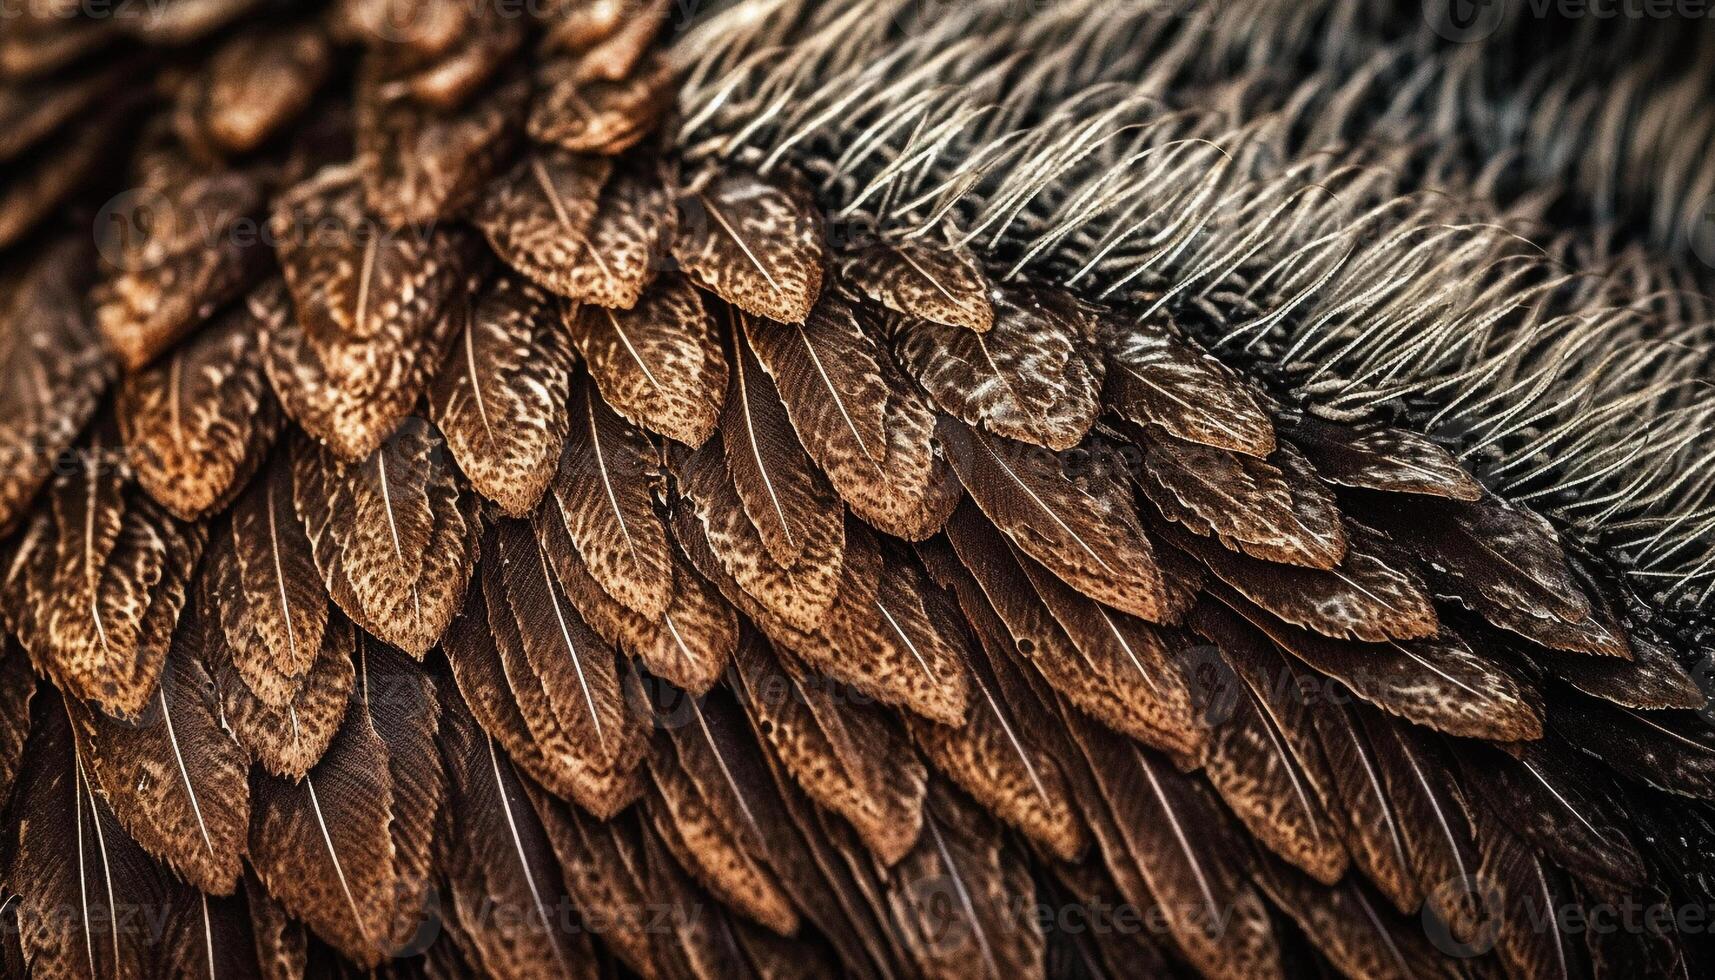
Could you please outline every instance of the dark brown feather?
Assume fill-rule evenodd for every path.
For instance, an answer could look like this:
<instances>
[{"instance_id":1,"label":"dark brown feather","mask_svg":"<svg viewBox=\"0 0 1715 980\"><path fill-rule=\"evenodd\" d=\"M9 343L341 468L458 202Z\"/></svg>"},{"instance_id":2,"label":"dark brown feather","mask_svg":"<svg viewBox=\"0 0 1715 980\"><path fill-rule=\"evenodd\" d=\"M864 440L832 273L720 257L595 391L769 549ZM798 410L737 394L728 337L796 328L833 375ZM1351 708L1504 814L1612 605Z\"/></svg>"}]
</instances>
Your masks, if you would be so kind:
<instances>
[{"instance_id":1,"label":"dark brown feather","mask_svg":"<svg viewBox=\"0 0 1715 980\"><path fill-rule=\"evenodd\" d=\"M533 149L506 174L490 182L473 216L497 254L525 276L557 294L573 295L574 274L584 260L600 196L613 168L607 157L575 154L552 148Z\"/></svg>"},{"instance_id":2,"label":"dark brown feather","mask_svg":"<svg viewBox=\"0 0 1715 980\"><path fill-rule=\"evenodd\" d=\"M624 152L652 131L674 99L673 69L664 55L652 52L625 78L614 80L586 77L581 59L555 58L540 62L535 73L536 92L526 126L530 138L540 143L552 144L572 152L614 155Z\"/></svg>"},{"instance_id":3,"label":"dark brown feather","mask_svg":"<svg viewBox=\"0 0 1715 980\"><path fill-rule=\"evenodd\" d=\"M119 822L139 845L201 890L214 895L231 895L239 878L249 819L248 758L222 724L213 684L201 658L202 624L188 622L175 641L153 699L134 724L118 722L73 700L66 701L85 762L86 777L98 784Z\"/></svg>"},{"instance_id":4,"label":"dark brown feather","mask_svg":"<svg viewBox=\"0 0 1715 980\"><path fill-rule=\"evenodd\" d=\"M291 446L296 510L304 526L314 561L331 598L359 626L421 659L458 613L477 557L475 498L461 487L442 440L430 423L410 418L389 440L360 462L349 463L301 438Z\"/></svg>"},{"instance_id":5,"label":"dark brown feather","mask_svg":"<svg viewBox=\"0 0 1715 980\"><path fill-rule=\"evenodd\" d=\"M1447 957L1438 952L1422 934L1420 924L1397 915L1378 901L1364 885L1351 877L1330 888L1276 860L1261 861L1253 877L1277 907L1296 922L1313 944L1345 976L1379 980L1452 980L1460 975Z\"/></svg>"},{"instance_id":6,"label":"dark brown feather","mask_svg":"<svg viewBox=\"0 0 1715 980\"><path fill-rule=\"evenodd\" d=\"M1007 438L1061 451L1076 445L1090 429L1100 408L1101 364L1088 359L1088 313L1077 306L1068 294L1047 288L1008 286L994 290L994 329L984 333L925 320L903 320L897 324L893 347L907 370L943 410L966 423Z\"/></svg>"},{"instance_id":7,"label":"dark brown feather","mask_svg":"<svg viewBox=\"0 0 1715 980\"><path fill-rule=\"evenodd\" d=\"M280 30L254 30L234 35L219 45L202 70L188 79L176 94L173 119L176 132L183 141L207 155L247 153L259 147L285 125L304 111L331 69L331 49L320 26L303 24Z\"/></svg>"},{"instance_id":8,"label":"dark brown feather","mask_svg":"<svg viewBox=\"0 0 1715 980\"><path fill-rule=\"evenodd\" d=\"M573 352L546 294L522 280L504 275L493 280L478 299L428 393L431 415L463 473L479 493L497 503L508 516L524 517L535 508L553 476L570 424L566 407Z\"/></svg>"},{"instance_id":9,"label":"dark brown feather","mask_svg":"<svg viewBox=\"0 0 1715 980\"><path fill-rule=\"evenodd\" d=\"M819 214L806 181L784 170L765 177L737 169L707 172L694 179L684 195L680 223L671 249L685 271L700 285L746 313L786 323L803 323L820 293L827 256Z\"/></svg>"},{"instance_id":10,"label":"dark brown feather","mask_svg":"<svg viewBox=\"0 0 1715 980\"><path fill-rule=\"evenodd\" d=\"M1706 800L1715 799L1715 740L1711 740L1700 717L1686 712L1671 711L1651 712L1637 711L1596 699L1569 693L1556 701L1548 717L1555 730L1571 744L1605 762L1613 771L1668 792Z\"/></svg>"},{"instance_id":11,"label":"dark brown feather","mask_svg":"<svg viewBox=\"0 0 1715 980\"><path fill-rule=\"evenodd\" d=\"M125 379L118 393L117 415L137 478L144 489L181 519L190 520L226 505L253 475L279 431L282 415L263 371L261 351L263 325L248 304L239 303L163 361Z\"/></svg>"},{"instance_id":12,"label":"dark brown feather","mask_svg":"<svg viewBox=\"0 0 1715 980\"><path fill-rule=\"evenodd\" d=\"M1355 427L1333 424L1308 415L1292 415L1283 421L1288 433L1314 464L1322 479L1341 486L1431 496L1471 502L1482 498L1482 487L1449 452L1422 436L1405 430L1378 426Z\"/></svg>"},{"instance_id":13,"label":"dark brown feather","mask_svg":"<svg viewBox=\"0 0 1715 980\"><path fill-rule=\"evenodd\" d=\"M8 636L0 639L0 798L10 799L12 787L24 761L23 757L31 720L31 707L38 685L26 653L15 640Z\"/></svg>"},{"instance_id":14,"label":"dark brown feather","mask_svg":"<svg viewBox=\"0 0 1715 980\"><path fill-rule=\"evenodd\" d=\"M320 635L315 657L287 700L275 706L256 694L232 660L232 646L219 642L218 635L204 640L204 657L220 698L220 716L235 738L266 771L283 778L298 779L311 769L327 750L346 715L355 680L353 657L356 646L355 630L345 618L334 611Z\"/></svg>"}]
</instances>

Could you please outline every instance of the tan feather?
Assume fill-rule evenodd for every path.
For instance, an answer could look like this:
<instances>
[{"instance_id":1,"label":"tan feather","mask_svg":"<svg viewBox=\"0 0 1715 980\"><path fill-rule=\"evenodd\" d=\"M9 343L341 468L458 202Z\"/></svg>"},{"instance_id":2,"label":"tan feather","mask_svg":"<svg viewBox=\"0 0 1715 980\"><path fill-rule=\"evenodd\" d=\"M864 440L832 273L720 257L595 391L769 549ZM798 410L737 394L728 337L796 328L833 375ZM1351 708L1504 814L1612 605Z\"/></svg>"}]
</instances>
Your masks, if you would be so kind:
<instances>
[{"instance_id":1,"label":"tan feather","mask_svg":"<svg viewBox=\"0 0 1715 980\"><path fill-rule=\"evenodd\" d=\"M651 53L624 79L612 80L585 77L580 58L552 58L539 64L535 73L536 93L527 123L528 136L536 142L555 145L572 152L615 155L626 151L652 130L673 99L673 71L661 53Z\"/></svg>"},{"instance_id":2,"label":"tan feather","mask_svg":"<svg viewBox=\"0 0 1715 980\"><path fill-rule=\"evenodd\" d=\"M126 378L119 391L117 415L139 484L179 518L189 520L222 507L234 497L257 469L279 430L282 415L262 369L261 345L263 325L248 304L237 304L187 344L179 346L162 362Z\"/></svg>"},{"instance_id":3,"label":"tan feather","mask_svg":"<svg viewBox=\"0 0 1715 980\"><path fill-rule=\"evenodd\" d=\"M944 249L909 241L895 243L879 242L868 246L846 260L842 269L848 279L871 299L906 317L985 333L992 328L996 314L989 294L993 289L974 258L962 249Z\"/></svg>"},{"instance_id":4,"label":"tan feather","mask_svg":"<svg viewBox=\"0 0 1715 980\"><path fill-rule=\"evenodd\" d=\"M808 184L796 176L782 171L765 178L741 170L712 171L692 181L685 194L673 253L687 273L703 287L748 314L788 323L804 322L819 295L827 256L819 219Z\"/></svg>"},{"instance_id":5,"label":"tan feather","mask_svg":"<svg viewBox=\"0 0 1715 980\"><path fill-rule=\"evenodd\" d=\"M478 492L499 504L504 513L518 518L531 512L545 493L570 426L566 408L572 352L546 296L535 287L508 275L493 280L478 300L428 393L431 415L464 473Z\"/></svg>"},{"instance_id":6,"label":"tan feather","mask_svg":"<svg viewBox=\"0 0 1715 980\"><path fill-rule=\"evenodd\" d=\"M355 681L356 630L335 611L321 633L315 658L287 701L273 706L256 694L234 665L231 647L215 638L204 643L204 658L220 699L220 717L249 755L274 776L298 780L319 761L332 742L345 716Z\"/></svg>"},{"instance_id":7,"label":"tan feather","mask_svg":"<svg viewBox=\"0 0 1715 980\"><path fill-rule=\"evenodd\" d=\"M1101 362L1088 359L1088 315L1065 293L1045 288L1010 286L994 290L995 317L993 329L985 333L925 320L906 320L897 324L894 347L903 365L944 411L964 422L1000 436L1060 451L1074 446L1087 434L1100 408Z\"/></svg>"},{"instance_id":8,"label":"tan feather","mask_svg":"<svg viewBox=\"0 0 1715 980\"><path fill-rule=\"evenodd\" d=\"M476 561L475 500L462 489L438 433L429 423L413 418L366 459L350 464L300 438L291 448L294 479L294 500L317 568L330 597L357 625L420 658L435 644L458 611Z\"/></svg>"},{"instance_id":9,"label":"tan feather","mask_svg":"<svg viewBox=\"0 0 1715 980\"><path fill-rule=\"evenodd\" d=\"M714 431L728 387L728 367L714 322L706 311L698 291L682 276L670 273L655 281L635 307L625 310L586 304L568 325L579 352L609 406L633 423L693 447L700 447Z\"/></svg>"}]
</instances>

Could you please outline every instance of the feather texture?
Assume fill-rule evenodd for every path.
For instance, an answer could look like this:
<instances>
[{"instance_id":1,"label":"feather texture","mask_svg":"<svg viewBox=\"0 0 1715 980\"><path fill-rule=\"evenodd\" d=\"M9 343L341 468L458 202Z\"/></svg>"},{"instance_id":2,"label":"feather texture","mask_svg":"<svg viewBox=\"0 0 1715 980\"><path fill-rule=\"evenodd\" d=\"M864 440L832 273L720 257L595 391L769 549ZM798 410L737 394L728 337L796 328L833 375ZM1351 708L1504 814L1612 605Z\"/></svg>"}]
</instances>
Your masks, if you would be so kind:
<instances>
[{"instance_id":1,"label":"feather texture","mask_svg":"<svg viewBox=\"0 0 1715 980\"><path fill-rule=\"evenodd\" d=\"M747 314L797 324L807 317L820 291L827 258L818 214L805 181L784 172L765 178L742 171L712 171L694 179L685 193L673 253L687 273L702 286Z\"/></svg>"}]
</instances>

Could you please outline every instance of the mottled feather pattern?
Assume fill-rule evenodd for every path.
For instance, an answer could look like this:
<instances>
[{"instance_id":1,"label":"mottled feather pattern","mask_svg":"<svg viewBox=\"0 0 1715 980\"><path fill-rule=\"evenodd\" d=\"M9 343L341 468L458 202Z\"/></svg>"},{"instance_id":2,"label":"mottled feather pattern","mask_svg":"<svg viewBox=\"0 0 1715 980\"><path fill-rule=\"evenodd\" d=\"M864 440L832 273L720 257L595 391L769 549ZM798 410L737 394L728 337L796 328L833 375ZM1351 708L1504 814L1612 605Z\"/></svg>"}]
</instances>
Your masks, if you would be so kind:
<instances>
[{"instance_id":1,"label":"mottled feather pattern","mask_svg":"<svg viewBox=\"0 0 1715 980\"><path fill-rule=\"evenodd\" d=\"M1480 311L1530 275L1522 258L1468 277L1435 257L1540 160L1465 182L1454 150L1411 136L1423 100L1490 99L1481 42L1458 76L1418 71L1443 45L1318 49L1329 63L1377 66L1337 99L1232 82L1232 72L1344 24L1353 38L1386 21L1316 10L1291 29L1071 6L1004 20L980 4L912 35L917 12L784 1L680 16L669 3L549 2L519 16L451 1L336 0L328 12L267 11L248 0L174 1L133 20L26 16L0 39L0 160L15 178L0 205L0 454L0 795L13 821L0 841L0 972L37 976L769 976L1700 976L1708 958L1688 933L1575 933L1553 917L1619 901L1693 908L1707 897L1715 774L1697 626L1633 588L1658 572L1610 548L1608 475L1589 476L1589 499L1516 462L1514 445L1575 457L1603 438L1485 392L1474 380L1604 405L1603 386L1560 394L1541 365L1608 352L1524 302L1499 321ZM1367 239L1336 266L1341 202L1361 201L1386 243L1430 175L1473 204L1397 255ZM89 177L107 159L168 209L143 237L110 249ZM1439 394L1412 380L1454 332L1512 344L1513 319L1552 326L1500 363L1481 352ZM1335 167L1368 145L1350 116L1380 91L1407 137L1391 155ZM1149 99L1122 98L1123 71L1068 104L1029 101L1110 64L1150 69ZM1573 274L1541 288L1540 310L1623 296L1624 284ZM967 114L961 88L916 89L977 67L996 104ZM1663 289L1628 318L1691 316L1694 290ZM1688 503L1703 486L1664 467L1637 485ZM1198 103L1217 91L1243 139L1217 139ZM1611 353L1623 386L1658 371L1653 354ZM1620 526L1679 541L1699 518ZM941 38L932 66L892 59ZM1296 237L1326 216L1334 237L1305 246ZM1340 133L1325 161L1296 144ZM1556 242L1574 273L1590 248ZM1384 294L1420 290L1414 314ZM142 907L143 932L110 921Z\"/></svg>"}]
</instances>

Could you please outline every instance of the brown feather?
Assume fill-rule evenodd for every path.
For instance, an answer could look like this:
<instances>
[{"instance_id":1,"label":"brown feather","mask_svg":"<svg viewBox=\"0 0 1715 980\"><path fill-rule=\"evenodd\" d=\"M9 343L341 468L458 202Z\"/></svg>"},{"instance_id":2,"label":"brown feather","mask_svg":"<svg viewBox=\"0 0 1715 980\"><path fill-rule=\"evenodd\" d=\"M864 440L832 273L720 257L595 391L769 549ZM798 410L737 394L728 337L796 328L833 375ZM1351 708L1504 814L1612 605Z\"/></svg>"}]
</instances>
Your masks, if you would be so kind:
<instances>
[{"instance_id":1,"label":"brown feather","mask_svg":"<svg viewBox=\"0 0 1715 980\"><path fill-rule=\"evenodd\" d=\"M1422 935L1420 924L1396 915L1382 904L1359 882L1350 878L1330 888L1278 861L1261 861L1253 877L1277 907L1294 920L1317 949L1345 976L1379 980L1453 980L1460 975L1449 959L1438 952Z\"/></svg>"},{"instance_id":2,"label":"brown feather","mask_svg":"<svg viewBox=\"0 0 1715 980\"><path fill-rule=\"evenodd\" d=\"M910 240L895 243L879 242L868 246L847 259L842 270L847 278L869 298L906 317L986 333L994 326L995 314L990 283L973 256L960 248L937 248Z\"/></svg>"},{"instance_id":3,"label":"brown feather","mask_svg":"<svg viewBox=\"0 0 1715 980\"><path fill-rule=\"evenodd\" d=\"M99 786L120 823L138 844L201 890L216 895L232 894L239 878L249 816L248 758L222 724L213 683L201 660L202 625L188 622L176 637L154 697L135 724L120 723L76 701L66 701L89 777Z\"/></svg>"},{"instance_id":4,"label":"brown feather","mask_svg":"<svg viewBox=\"0 0 1715 980\"><path fill-rule=\"evenodd\" d=\"M1108 314L1101 321L1107 366L1104 402L1115 413L1140 426L1156 425L1175 439L1260 458L1269 456L1276 447L1274 427L1248 383L1216 358L1181 337L1170 323L1123 322L1117 314Z\"/></svg>"},{"instance_id":5,"label":"brown feather","mask_svg":"<svg viewBox=\"0 0 1715 980\"><path fill-rule=\"evenodd\" d=\"M1474 502L1483 496L1483 488L1449 452L1422 436L1406 430L1377 426L1353 427L1334 424L1308 415L1293 415L1283 421L1290 437L1308 456L1323 479L1336 485L1395 493L1407 493Z\"/></svg>"},{"instance_id":6,"label":"brown feather","mask_svg":"<svg viewBox=\"0 0 1715 980\"><path fill-rule=\"evenodd\" d=\"M1676 711L1649 712L1637 711L1597 699L1571 694L1557 700L1548 717L1556 732L1577 748L1602 760L1618 773L1668 792L1706 800L1715 799L1715 742L1705 734L1700 716Z\"/></svg>"},{"instance_id":7,"label":"brown feather","mask_svg":"<svg viewBox=\"0 0 1715 980\"><path fill-rule=\"evenodd\" d=\"M457 697L445 699L439 740L447 760L452 817L444 867L450 902L485 975L502 978L596 976L596 959L588 937L571 923L554 853L510 760L477 724Z\"/></svg>"},{"instance_id":8,"label":"brown feather","mask_svg":"<svg viewBox=\"0 0 1715 980\"><path fill-rule=\"evenodd\" d=\"M23 756L30 727L31 707L38 685L26 653L14 638L0 636L0 798L10 799L12 788L23 764Z\"/></svg>"},{"instance_id":9,"label":"brown feather","mask_svg":"<svg viewBox=\"0 0 1715 980\"><path fill-rule=\"evenodd\" d=\"M607 594L638 616L655 622L665 613L672 597L672 558L665 528L654 512L652 498L659 479L654 447L644 433L625 422L608 407L588 378L581 375L572 388L570 435L564 444L552 486L554 499L543 504L540 520L559 518L584 565Z\"/></svg>"},{"instance_id":10,"label":"brown feather","mask_svg":"<svg viewBox=\"0 0 1715 980\"><path fill-rule=\"evenodd\" d=\"M360 627L420 658L435 644L458 611L476 559L475 499L462 489L437 431L426 421L411 418L385 443L360 462L347 462L301 438L292 447L295 502L317 568L332 600Z\"/></svg>"},{"instance_id":11,"label":"brown feather","mask_svg":"<svg viewBox=\"0 0 1715 980\"><path fill-rule=\"evenodd\" d=\"M846 818L879 861L891 866L910 849L920 830L927 772L896 725L881 710L855 701L830 685L784 663L753 635L742 640L736 659L736 687L753 726L792 777L814 801Z\"/></svg>"},{"instance_id":12,"label":"brown feather","mask_svg":"<svg viewBox=\"0 0 1715 980\"><path fill-rule=\"evenodd\" d=\"M205 638L204 657L220 698L220 716L237 740L265 770L283 778L298 779L308 772L327 750L346 715L355 680L355 628L336 612L330 618L321 634L315 658L288 700L275 706L257 695L235 666L231 645Z\"/></svg>"},{"instance_id":13,"label":"brown feather","mask_svg":"<svg viewBox=\"0 0 1715 980\"><path fill-rule=\"evenodd\" d=\"M176 94L173 118L175 131L188 145L202 149L205 155L247 153L259 147L287 123L304 111L328 74L332 60L329 42L318 25L296 24L281 30L255 30L236 34L220 44L202 72L193 75Z\"/></svg>"},{"instance_id":14,"label":"brown feather","mask_svg":"<svg viewBox=\"0 0 1715 980\"><path fill-rule=\"evenodd\" d=\"M239 225L259 214L264 202L262 182L253 174L231 171L186 179L180 170L174 182L162 188L144 187L131 213L116 211L118 241L108 250L119 254L117 274L101 283L91 294L95 322L109 346L129 370L135 371L171 347L211 312L246 291L266 257L256 235L243 233ZM137 226L147 210L151 219L147 228Z\"/></svg>"},{"instance_id":15,"label":"brown feather","mask_svg":"<svg viewBox=\"0 0 1715 980\"><path fill-rule=\"evenodd\" d=\"M521 71L505 77L463 107L448 110L422 105L411 90L410 61L392 49L377 49L366 54L359 64L355 97L355 162L361 174L368 208L390 228L429 224L462 213L471 205L520 137L530 90L528 78Z\"/></svg>"},{"instance_id":16,"label":"brown feather","mask_svg":"<svg viewBox=\"0 0 1715 980\"><path fill-rule=\"evenodd\" d=\"M1151 622L1172 620L1170 597L1152 547L1139 525L1128 488L1114 480L1084 479L1067 461L1037 446L991 436L943 417L936 432L970 498L1014 545L1082 594Z\"/></svg>"},{"instance_id":17,"label":"brown feather","mask_svg":"<svg viewBox=\"0 0 1715 980\"><path fill-rule=\"evenodd\" d=\"M260 976L265 980L294 980L303 976L307 965L307 935L302 923L295 920L267 893L252 871L247 871L244 878L244 893Z\"/></svg>"},{"instance_id":18,"label":"brown feather","mask_svg":"<svg viewBox=\"0 0 1715 980\"><path fill-rule=\"evenodd\" d=\"M185 601L188 584L206 539L201 524L180 524L137 488L128 485L129 469L114 456L110 432L105 429L81 452L78 468L60 476L15 548L3 593L9 624L37 668L65 692L118 717L135 717L152 699L174 628Z\"/></svg>"},{"instance_id":19,"label":"brown feather","mask_svg":"<svg viewBox=\"0 0 1715 980\"><path fill-rule=\"evenodd\" d=\"M102 393L114 378L114 363L102 345L85 308L83 294L93 270L93 250L80 234L40 244L34 258L16 277L0 286L0 439L0 534L8 534L16 527L31 500L54 473L52 464L71 444L95 412Z\"/></svg>"},{"instance_id":20,"label":"brown feather","mask_svg":"<svg viewBox=\"0 0 1715 980\"><path fill-rule=\"evenodd\" d=\"M609 407L635 424L693 447L700 447L714 431L728 389L728 367L713 320L708 316L699 293L684 277L671 273L656 280L633 309L619 310L593 305L584 305L569 324L573 340Z\"/></svg>"},{"instance_id":21,"label":"brown feather","mask_svg":"<svg viewBox=\"0 0 1715 980\"><path fill-rule=\"evenodd\" d=\"M804 324L788 325L760 318L740 317L746 337L764 368L774 380L798 439L856 514L883 531L908 540L921 540L940 528L957 497L957 482L949 479L945 462L933 449L935 414L932 405L895 366L871 335L877 328L844 288L826 288Z\"/></svg>"},{"instance_id":22,"label":"brown feather","mask_svg":"<svg viewBox=\"0 0 1715 980\"><path fill-rule=\"evenodd\" d=\"M613 164L605 157L575 154L551 148L534 149L504 175L489 184L473 216L496 253L517 270L551 292L571 296L575 275L584 255L603 186L607 183Z\"/></svg>"},{"instance_id":23,"label":"brown feather","mask_svg":"<svg viewBox=\"0 0 1715 980\"><path fill-rule=\"evenodd\" d=\"M479 258L480 240L466 229L444 226L386 232L363 209L360 191L349 169L329 168L287 192L275 205L270 228L279 241L277 252L296 316L290 316L278 299L263 293L251 297L254 305L267 299L265 367L288 415L346 459L361 459L383 441L428 387L447 347L470 313L465 297L472 289L472 270Z\"/></svg>"},{"instance_id":24,"label":"brown feather","mask_svg":"<svg viewBox=\"0 0 1715 980\"><path fill-rule=\"evenodd\" d=\"M547 556L527 527L519 522L499 522L489 540L497 561L485 563L484 582L488 619L511 688L531 732L575 775L575 801L600 817L609 817L633 798L638 788L635 775L644 760L644 734L628 698L615 655L581 620L553 574Z\"/></svg>"},{"instance_id":25,"label":"brown feather","mask_svg":"<svg viewBox=\"0 0 1715 980\"><path fill-rule=\"evenodd\" d=\"M1100 408L1101 373L1087 356L1088 315L1066 294L1046 288L1007 286L994 290L994 329L984 333L925 320L907 320L897 324L894 348L905 368L943 410L966 423L1007 438L1055 450L1065 450L1077 444L1089 430Z\"/></svg>"},{"instance_id":26,"label":"brown feather","mask_svg":"<svg viewBox=\"0 0 1715 980\"><path fill-rule=\"evenodd\" d=\"M126 378L118 393L117 417L140 485L181 519L190 520L224 506L240 491L262 461L279 430L282 415L261 366L262 324L248 305L240 303L160 363Z\"/></svg>"},{"instance_id":27,"label":"brown feather","mask_svg":"<svg viewBox=\"0 0 1715 980\"><path fill-rule=\"evenodd\" d=\"M549 288L576 301L619 310L632 310L645 294L647 285L668 265L666 258L678 217L658 165L631 164L620 167L600 193L598 206L584 236L584 247L568 257L565 265L543 270L540 280ZM668 278L679 278L678 273L667 273Z\"/></svg>"},{"instance_id":28,"label":"brown feather","mask_svg":"<svg viewBox=\"0 0 1715 980\"><path fill-rule=\"evenodd\" d=\"M652 131L672 102L674 73L667 59L659 52L648 55L626 78L615 80L585 77L581 59L555 58L541 62L534 73L536 90L527 124L529 137L539 143L552 144L572 152L614 155L624 152Z\"/></svg>"},{"instance_id":29,"label":"brown feather","mask_svg":"<svg viewBox=\"0 0 1715 980\"><path fill-rule=\"evenodd\" d=\"M248 687L263 701L277 708L291 699L317 659L329 615L328 598L317 573L309 543L294 509L292 473L288 452L281 451L234 505L229 532L217 531L204 565L204 581L213 591L214 610L232 662Z\"/></svg>"},{"instance_id":30,"label":"brown feather","mask_svg":"<svg viewBox=\"0 0 1715 980\"><path fill-rule=\"evenodd\" d=\"M693 180L683 196L679 226L671 249L685 271L700 285L747 314L787 323L803 323L820 293L827 254L818 211L806 180L782 170L765 178L737 169L725 171L709 171Z\"/></svg>"},{"instance_id":31,"label":"brown feather","mask_svg":"<svg viewBox=\"0 0 1715 980\"><path fill-rule=\"evenodd\" d=\"M477 302L428 393L431 415L463 473L479 493L496 502L507 515L520 518L532 512L552 479L570 424L566 407L573 352L545 293L519 279L502 275L489 284Z\"/></svg>"},{"instance_id":32,"label":"brown feather","mask_svg":"<svg viewBox=\"0 0 1715 980\"><path fill-rule=\"evenodd\" d=\"M736 612L705 578L692 569L681 554L673 554L669 605L657 620L646 619L612 598L596 581L565 531L566 522L556 501L548 501L538 511L534 525L538 539L562 588L587 624L609 644L640 660L650 672L693 694L704 694L726 670L737 644L739 627Z\"/></svg>"}]
</instances>

